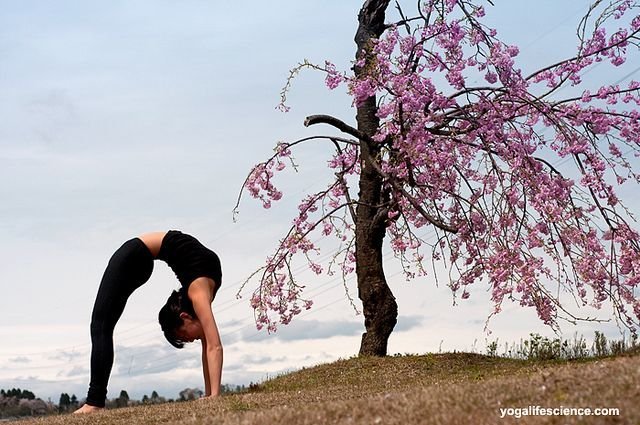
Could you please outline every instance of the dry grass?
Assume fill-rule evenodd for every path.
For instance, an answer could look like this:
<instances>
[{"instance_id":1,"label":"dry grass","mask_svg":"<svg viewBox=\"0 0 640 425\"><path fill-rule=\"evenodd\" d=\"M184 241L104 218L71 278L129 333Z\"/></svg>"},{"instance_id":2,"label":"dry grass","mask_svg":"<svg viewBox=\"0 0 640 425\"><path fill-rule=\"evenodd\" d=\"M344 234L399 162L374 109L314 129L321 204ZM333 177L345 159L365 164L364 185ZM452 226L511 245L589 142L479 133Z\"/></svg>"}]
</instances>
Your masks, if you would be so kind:
<instances>
[{"instance_id":1,"label":"dry grass","mask_svg":"<svg viewBox=\"0 0 640 425\"><path fill-rule=\"evenodd\" d=\"M251 393L228 395L219 399L111 410L92 415L79 417L68 415L21 421L23 425L94 424L153 424L166 423L205 424L285 424L289 425L356 424L491 424L508 423L531 424L640 424L640 354L598 360L567 362L542 362L522 361L460 353L382 358L354 358L303 370L270 380ZM620 409L621 416L599 417L555 416L500 419L500 408L530 406L550 407L614 407Z\"/></svg>"}]
</instances>

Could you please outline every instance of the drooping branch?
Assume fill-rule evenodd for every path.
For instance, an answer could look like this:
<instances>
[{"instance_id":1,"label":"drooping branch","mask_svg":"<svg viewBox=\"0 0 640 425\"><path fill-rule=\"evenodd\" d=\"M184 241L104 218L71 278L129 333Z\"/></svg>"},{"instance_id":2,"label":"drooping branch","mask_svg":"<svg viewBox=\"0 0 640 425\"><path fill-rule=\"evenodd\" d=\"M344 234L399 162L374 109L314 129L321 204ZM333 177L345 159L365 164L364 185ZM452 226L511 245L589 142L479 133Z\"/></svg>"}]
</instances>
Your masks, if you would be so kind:
<instances>
[{"instance_id":1,"label":"drooping branch","mask_svg":"<svg viewBox=\"0 0 640 425\"><path fill-rule=\"evenodd\" d=\"M232 211L234 222L239 212L239 206L245 190L248 186L250 181L255 174L269 174L265 171L276 161L281 157L283 150L288 150L300 144L314 140L328 140L334 144L343 143L347 145L360 145L357 141L334 136L328 136L316 135L314 136L306 137L293 142L281 143L277 146L276 151L272 156L265 161L256 165L247 176L244 181L238 194L235 206ZM267 183L269 183L270 177L267 177Z\"/></svg>"},{"instance_id":2,"label":"drooping branch","mask_svg":"<svg viewBox=\"0 0 640 425\"><path fill-rule=\"evenodd\" d=\"M530 80L542 73L572 62L580 61L591 57L595 57L599 55L616 47L623 45L631 40L636 39L639 33L640 35L640 30L637 30L626 37L612 44L593 51L586 54L580 54L571 58L566 59L555 63L546 67L540 69L525 77L525 80Z\"/></svg>"},{"instance_id":3,"label":"drooping branch","mask_svg":"<svg viewBox=\"0 0 640 425\"><path fill-rule=\"evenodd\" d=\"M342 170L336 173L336 177L343 189L345 198L347 199L348 204L349 212L354 223L357 221L356 214L353 206L354 204L351 197L349 192L349 188L345 180L345 174L351 170L356 164L356 160L350 167L346 168L343 166ZM335 148L339 155L343 155L343 151L337 141L334 141Z\"/></svg>"}]
</instances>

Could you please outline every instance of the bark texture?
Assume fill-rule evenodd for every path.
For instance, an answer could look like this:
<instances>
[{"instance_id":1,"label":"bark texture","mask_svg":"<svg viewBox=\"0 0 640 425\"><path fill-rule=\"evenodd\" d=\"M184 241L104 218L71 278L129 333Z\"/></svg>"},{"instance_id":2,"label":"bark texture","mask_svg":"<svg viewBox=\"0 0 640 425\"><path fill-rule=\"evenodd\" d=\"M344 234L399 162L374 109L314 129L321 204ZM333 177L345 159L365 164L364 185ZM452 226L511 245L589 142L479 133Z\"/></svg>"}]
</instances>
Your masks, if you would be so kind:
<instances>
[{"instance_id":1,"label":"bark texture","mask_svg":"<svg viewBox=\"0 0 640 425\"><path fill-rule=\"evenodd\" d=\"M356 212L356 269L358 285L358 295L362 302L366 331L362 336L359 355L386 356L388 339L397 321L397 303L387 283L383 269L382 246L386 231L386 204L388 200L384 190L382 177L371 164L379 156L379 148L371 138L377 131L380 122L377 116L376 96L369 98L357 108L356 120L358 129L363 135L368 136L366 140L360 139L362 168L359 184L359 202ZM391 0L366 0L358 16L359 25L355 38L357 49L356 58L366 58L364 66L355 68L356 76L364 75L375 59L370 55L371 41L380 37L384 30L385 11Z\"/></svg>"}]
</instances>

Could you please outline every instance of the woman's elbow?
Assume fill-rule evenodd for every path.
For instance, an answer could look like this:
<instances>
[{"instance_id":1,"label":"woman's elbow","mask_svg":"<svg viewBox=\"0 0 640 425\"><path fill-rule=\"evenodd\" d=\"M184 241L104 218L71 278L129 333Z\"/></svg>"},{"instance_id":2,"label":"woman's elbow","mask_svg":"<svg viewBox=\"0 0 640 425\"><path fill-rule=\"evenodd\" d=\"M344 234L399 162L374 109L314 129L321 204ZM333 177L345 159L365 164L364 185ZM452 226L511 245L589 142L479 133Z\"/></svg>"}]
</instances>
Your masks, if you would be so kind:
<instances>
[{"instance_id":1,"label":"woman's elbow","mask_svg":"<svg viewBox=\"0 0 640 425\"><path fill-rule=\"evenodd\" d=\"M206 350L210 353L222 353L223 351L223 347L221 343L218 343L214 344L207 344Z\"/></svg>"}]
</instances>

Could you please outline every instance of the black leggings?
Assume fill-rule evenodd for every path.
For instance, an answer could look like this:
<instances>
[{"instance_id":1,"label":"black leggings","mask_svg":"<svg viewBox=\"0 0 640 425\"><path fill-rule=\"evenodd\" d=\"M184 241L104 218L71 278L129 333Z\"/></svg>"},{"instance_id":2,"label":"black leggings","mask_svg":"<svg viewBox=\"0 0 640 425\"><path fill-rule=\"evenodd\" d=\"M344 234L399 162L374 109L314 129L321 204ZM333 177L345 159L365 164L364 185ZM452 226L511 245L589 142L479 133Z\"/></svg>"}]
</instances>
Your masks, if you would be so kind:
<instances>
[{"instance_id":1,"label":"black leggings","mask_svg":"<svg viewBox=\"0 0 640 425\"><path fill-rule=\"evenodd\" d=\"M94 305L90 327L92 344L91 361L91 379L86 402L90 405L104 408L107 392L107 385L114 360L113 334L115 326L122 314L129 296L139 287L149 279L153 270L153 256L145 244L140 239L136 238L126 242L113 254L104 273Z\"/></svg>"}]
</instances>

